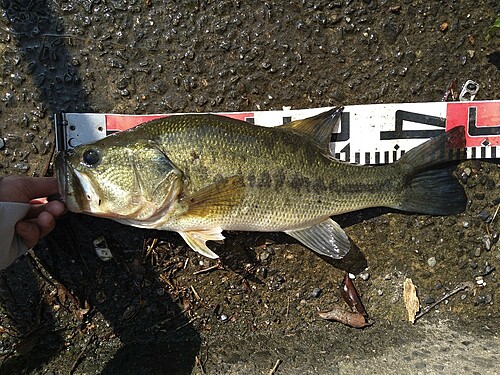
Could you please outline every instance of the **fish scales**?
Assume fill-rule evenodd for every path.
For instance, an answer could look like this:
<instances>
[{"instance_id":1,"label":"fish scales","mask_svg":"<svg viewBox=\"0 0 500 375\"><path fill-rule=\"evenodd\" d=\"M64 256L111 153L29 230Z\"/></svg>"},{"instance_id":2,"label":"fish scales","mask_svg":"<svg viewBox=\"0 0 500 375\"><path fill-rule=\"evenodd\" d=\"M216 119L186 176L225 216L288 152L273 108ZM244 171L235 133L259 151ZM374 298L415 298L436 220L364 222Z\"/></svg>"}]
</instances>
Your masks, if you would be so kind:
<instances>
[{"instance_id":1,"label":"fish scales","mask_svg":"<svg viewBox=\"0 0 500 375\"><path fill-rule=\"evenodd\" d=\"M186 196L222 179L237 176L243 177L245 191L242 205L217 208L201 220L217 221L227 230L268 230L277 231L305 226L321 217L325 217L372 206L392 204L397 199L401 185L398 181L401 177L394 165L369 168L352 165L333 160L315 145L302 139L298 135L274 129L242 124L232 119L209 116L186 115L171 117L150 127L140 129L151 139L158 137L158 142L172 161L187 177ZM206 125L217 123L217 127Z\"/></svg>"}]
</instances>

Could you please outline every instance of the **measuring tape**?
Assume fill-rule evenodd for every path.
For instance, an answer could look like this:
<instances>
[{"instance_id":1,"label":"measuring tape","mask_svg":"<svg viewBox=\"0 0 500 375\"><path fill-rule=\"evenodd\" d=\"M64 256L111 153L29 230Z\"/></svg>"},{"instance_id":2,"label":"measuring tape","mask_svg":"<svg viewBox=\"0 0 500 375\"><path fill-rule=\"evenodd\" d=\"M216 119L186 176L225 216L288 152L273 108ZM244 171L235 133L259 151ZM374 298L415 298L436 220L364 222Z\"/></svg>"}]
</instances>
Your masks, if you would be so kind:
<instances>
[{"instance_id":1,"label":"measuring tape","mask_svg":"<svg viewBox=\"0 0 500 375\"><path fill-rule=\"evenodd\" d=\"M331 152L337 159L358 164L380 164L394 162L406 152L429 139L458 126L464 126L466 130L466 158L471 159L500 158L500 99L490 101L475 101L375 104L346 106L339 122L334 129L330 145ZM62 113L55 116L56 139L58 151L93 142L113 133L125 130L150 120L170 116L175 114L137 115L77 113ZM329 109L330 107L293 110L286 107L282 110L267 111L215 113L258 125L270 127L313 116Z\"/></svg>"}]
</instances>

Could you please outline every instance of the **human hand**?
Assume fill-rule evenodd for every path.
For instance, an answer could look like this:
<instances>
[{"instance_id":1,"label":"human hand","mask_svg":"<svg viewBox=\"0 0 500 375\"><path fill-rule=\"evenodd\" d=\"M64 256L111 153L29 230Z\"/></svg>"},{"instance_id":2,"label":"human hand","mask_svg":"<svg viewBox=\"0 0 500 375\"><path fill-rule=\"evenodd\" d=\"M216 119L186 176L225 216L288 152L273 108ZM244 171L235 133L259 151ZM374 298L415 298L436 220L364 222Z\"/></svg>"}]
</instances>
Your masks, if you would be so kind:
<instances>
[{"instance_id":1,"label":"human hand","mask_svg":"<svg viewBox=\"0 0 500 375\"><path fill-rule=\"evenodd\" d=\"M58 187L56 178L40 177L31 177L9 176L0 179L0 201L9 202L13 202L30 203L30 208L25 218L17 223L15 228L16 232L24 241L28 248L32 247L43 237L55 228L55 219L61 215L66 211L65 205L59 201L47 201L47 197L58 194Z\"/></svg>"}]
</instances>

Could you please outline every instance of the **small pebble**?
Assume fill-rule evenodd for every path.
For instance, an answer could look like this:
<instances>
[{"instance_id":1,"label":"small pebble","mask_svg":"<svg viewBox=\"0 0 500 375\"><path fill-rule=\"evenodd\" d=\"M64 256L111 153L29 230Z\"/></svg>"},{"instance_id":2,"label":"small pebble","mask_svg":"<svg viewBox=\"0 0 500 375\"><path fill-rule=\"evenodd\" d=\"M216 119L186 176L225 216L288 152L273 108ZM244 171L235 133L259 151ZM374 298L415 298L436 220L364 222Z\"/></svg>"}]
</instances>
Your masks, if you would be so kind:
<instances>
[{"instance_id":1,"label":"small pebble","mask_svg":"<svg viewBox=\"0 0 500 375\"><path fill-rule=\"evenodd\" d=\"M322 289L320 288L314 288L311 294L311 297L315 298L319 298L322 292Z\"/></svg>"},{"instance_id":2,"label":"small pebble","mask_svg":"<svg viewBox=\"0 0 500 375\"><path fill-rule=\"evenodd\" d=\"M491 242L489 236L484 236L483 239L483 241L485 245L485 247L487 251L491 250Z\"/></svg>"},{"instance_id":3,"label":"small pebble","mask_svg":"<svg viewBox=\"0 0 500 375\"><path fill-rule=\"evenodd\" d=\"M474 252L474 256L476 257L480 257L481 255L481 250L480 248L476 248Z\"/></svg>"},{"instance_id":4,"label":"small pebble","mask_svg":"<svg viewBox=\"0 0 500 375\"><path fill-rule=\"evenodd\" d=\"M464 221L463 223L463 227L465 228L469 228L470 223L468 221Z\"/></svg>"},{"instance_id":5,"label":"small pebble","mask_svg":"<svg viewBox=\"0 0 500 375\"><path fill-rule=\"evenodd\" d=\"M479 213L479 215L480 219L486 222L490 222L492 218L490 214L487 210L484 210Z\"/></svg>"},{"instance_id":6,"label":"small pebble","mask_svg":"<svg viewBox=\"0 0 500 375\"><path fill-rule=\"evenodd\" d=\"M383 292L380 288L378 291L377 289L377 293L380 297L381 296L383 295Z\"/></svg>"},{"instance_id":7,"label":"small pebble","mask_svg":"<svg viewBox=\"0 0 500 375\"><path fill-rule=\"evenodd\" d=\"M426 303L424 304L430 305L436 302L435 298L432 296L427 296L424 301Z\"/></svg>"},{"instance_id":8,"label":"small pebble","mask_svg":"<svg viewBox=\"0 0 500 375\"><path fill-rule=\"evenodd\" d=\"M268 259L270 255L269 252L265 251L264 250L261 254L260 252L259 259L262 261L264 261Z\"/></svg>"},{"instance_id":9,"label":"small pebble","mask_svg":"<svg viewBox=\"0 0 500 375\"><path fill-rule=\"evenodd\" d=\"M359 274L359 276L362 280L366 281L370 278L370 274L367 272L361 272L363 273Z\"/></svg>"},{"instance_id":10,"label":"small pebble","mask_svg":"<svg viewBox=\"0 0 500 375\"><path fill-rule=\"evenodd\" d=\"M220 315L220 320L223 322L227 320L228 318L228 316L224 314Z\"/></svg>"},{"instance_id":11,"label":"small pebble","mask_svg":"<svg viewBox=\"0 0 500 375\"><path fill-rule=\"evenodd\" d=\"M3 138L0 138L0 149L3 149L5 145L5 142Z\"/></svg>"},{"instance_id":12,"label":"small pebble","mask_svg":"<svg viewBox=\"0 0 500 375\"><path fill-rule=\"evenodd\" d=\"M484 275L487 275L491 273L494 269L495 268L488 264L485 266Z\"/></svg>"},{"instance_id":13,"label":"small pebble","mask_svg":"<svg viewBox=\"0 0 500 375\"><path fill-rule=\"evenodd\" d=\"M262 278L266 278L268 275L268 269L264 267L261 267L257 269L257 270L258 276L259 274Z\"/></svg>"},{"instance_id":14,"label":"small pebble","mask_svg":"<svg viewBox=\"0 0 500 375\"><path fill-rule=\"evenodd\" d=\"M477 276L476 279L476 283L481 286L484 286L485 284L484 280L482 276Z\"/></svg>"},{"instance_id":15,"label":"small pebble","mask_svg":"<svg viewBox=\"0 0 500 375\"><path fill-rule=\"evenodd\" d=\"M485 303L486 299L486 297L481 295L478 295L476 299L476 303L477 305Z\"/></svg>"},{"instance_id":16,"label":"small pebble","mask_svg":"<svg viewBox=\"0 0 500 375\"><path fill-rule=\"evenodd\" d=\"M427 262L429 266L429 267L433 267L435 266L437 262L436 263L436 258L434 257L430 257L427 261Z\"/></svg>"}]
</instances>

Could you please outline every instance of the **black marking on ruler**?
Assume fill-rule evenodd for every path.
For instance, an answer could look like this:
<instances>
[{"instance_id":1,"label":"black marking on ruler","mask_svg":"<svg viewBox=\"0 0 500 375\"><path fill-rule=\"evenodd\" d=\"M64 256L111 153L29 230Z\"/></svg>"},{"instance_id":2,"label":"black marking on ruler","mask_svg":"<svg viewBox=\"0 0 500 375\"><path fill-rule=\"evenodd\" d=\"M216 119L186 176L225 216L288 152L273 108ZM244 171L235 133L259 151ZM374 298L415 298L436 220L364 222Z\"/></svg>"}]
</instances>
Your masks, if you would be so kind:
<instances>
[{"instance_id":1,"label":"black marking on ruler","mask_svg":"<svg viewBox=\"0 0 500 375\"><path fill-rule=\"evenodd\" d=\"M496 154L497 147L496 149L496 147L492 147L491 157L493 158L493 159L497 157Z\"/></svg>"},{"instance_id":2,"label":"black marking on ruler","mask_svg":"<svg viewBox=\"0 0 500 375\"><path fill-rule=\"evenodd\" d=\"M246 120L245 121L253 125L255 124L255 120L254 117L248 117L244 119Z\"/></svg>"},{"instance_id":3,"label":"black marking on ruler","mask_svg":"<svg viewBox=\"0 0 500 375\"><path fill-rule=\"evenodd\" d=\"M385 151L384 154L384 160L385 158L384 162L386 163L389 163L389 151Z\"/></svg>"},{"instance_id":4,"label":"black marking on ruler","mask_svg":"<svg viewBox=\"0 0 500 375\"><path fill-rule=\"evenodd\" d=\"M380 164L380 152L376 151L378 152L375 152L375 164Z\"/></svg>"},{"instance_id":5,"label":"black marking on ruler","mask_svg":"<svg viewBox=\"0 0 500 375\"><path fill-rule=\"evenodd\" d=\"M476 148L474 147L472 147L471 150L472 157L470 158L475 159L476 157Z\"/></svg>"},{"instance_id":6,"label":"black marking on ruler","mask_svg":"<svg viewBox=\"0 0 500 375\"><path fill-rule=\"evenodd\" d=\"M342 152L345 153L346 157L345 161L348 162L350 162L350 143L348 143L341 151L340 149L341 154Z\"/></svg>"},{"instance_id":7,"label":"black marking on ruler","mask_svg":"<svg viewBox=\"0 0 500 375\"><path fill-rule=\"evenodd\" d=\"M397 159L397 151L393 151L393 161L394 163Z\"/></svg>"},{"instance_id":8,"label":"black marking on ruler","mask_svg":"<svg viewBox=\"0 0 500 375\"><path fill-rule=\"evenodd\" d=\"M331 142L336 142L345 141L349 140L350 136L350 119L349 112L343 112L341 115L340 128L340 132L338 133L333 133L331 137Z\"/></svg>"},{"instance_id":9,"label":"black marking on ruler","mask_svg":"<svg viewBox=\"0 0 500 375\"><path fill-rule=\"evenodd\" d=\"M397 110L395 116L395 131L380 131L380 140L401 139L412 139L431 138L440 134L443 132L446 125L446 119L440 117L411 112L401 110ZM439 127L444 129L426 130L403 130L403 121L409 121L414 123L418 123L426 125L430 125Z\"/></svg>"},{"instance_id":10,"label":"black marking on ruler","mask_svg":"<svg viewBox=\"0 0 500 375\"><path fill-rule=\"evenodd\" d=\"M493 136L500 135L500 124L497 126L485 126L477 127L477 107L469 107L468 116L468 132L470 136Z\"/></svg>"},{"instance_id":11,"label":"black marking on ruler","mask_svg":"<svg viewBox=\"0 0 500 375\"><path fill-rule=\"evenodd\" d=\"M67 149L67 143L66 130L68 123L65 119L63 113L59 112L55 114L54 118L56 137L56 141L57 151L62 151Z\"/></svg>"},{"instance_id":12,"label":"black marking on ruler","mask_svg":"<svg viewBox=\"0 0 500 375\"><path fill-rule=\"evenodd\" d=\"M339 153L335 153L334 156L334 158L340 160L341 158L341 154Z\"/></svg>"},{"instance_id":13,"label":"black marking on ruler","mask_svg":"<svg viewBox=\"0 0 500 375\"><path fill-rule=\"evenodd\" d=\"M283 124L286 124L291 122L291 117L289 116L283 116Z\"/></svg>"},{"instance_id":14,"label":"black marking on ruler","mask_svg":"<svg viewBox=\"0 0 500 375\"><path fill-rule=\"evenodd\" d=\"M481 147L481 158L484 159L486 158L486 149L485 147Z\"/></svg>"},{"instance_id":15,"label":"black marking on ruler","mask_svg":"<svg viewBox=\"0 0 500 375\"><path fill-rule=\"evenodd\" d=\"M370 152L365 152L365 164L370 164Z\"/></svg>"},{"instance_id":16,"label":"black marking on ruler","mask_svg":"<svg viewBox=\"0 0 500 375\"><path fill-rule=\"evenodd\" d=\"M355 154L355 164L359 164L360 162L360 154L361 153L357 152Z\"/></svg>"}]
</instances>

